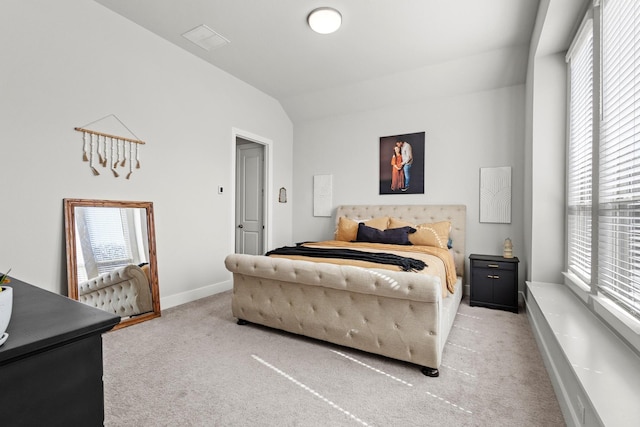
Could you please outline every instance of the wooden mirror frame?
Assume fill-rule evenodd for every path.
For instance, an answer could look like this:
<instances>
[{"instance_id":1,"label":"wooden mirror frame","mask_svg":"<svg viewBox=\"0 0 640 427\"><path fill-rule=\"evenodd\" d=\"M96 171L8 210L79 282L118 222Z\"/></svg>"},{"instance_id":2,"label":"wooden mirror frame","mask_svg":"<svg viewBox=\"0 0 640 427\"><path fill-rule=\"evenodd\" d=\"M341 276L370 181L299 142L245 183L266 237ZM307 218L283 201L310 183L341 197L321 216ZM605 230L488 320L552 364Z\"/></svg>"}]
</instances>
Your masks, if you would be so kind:
<instances>
[{"instance_id":1,"label":"wooden mirror frame","mask_svg":"<svg viewBox=\"0 0 640 427\"><path fill-rule=\"evenodd\" d=\"M157 263L153 202L100 200L88 199L63 199L64 206L67 263L68 295L70 299L78 300L77 253L76 242L75 207L98 207L121 208L141 208L146 210L150 282L152 301L152 311L122 320L113 330L161 316L157 268Z\"/></svg>"}]
</instances>

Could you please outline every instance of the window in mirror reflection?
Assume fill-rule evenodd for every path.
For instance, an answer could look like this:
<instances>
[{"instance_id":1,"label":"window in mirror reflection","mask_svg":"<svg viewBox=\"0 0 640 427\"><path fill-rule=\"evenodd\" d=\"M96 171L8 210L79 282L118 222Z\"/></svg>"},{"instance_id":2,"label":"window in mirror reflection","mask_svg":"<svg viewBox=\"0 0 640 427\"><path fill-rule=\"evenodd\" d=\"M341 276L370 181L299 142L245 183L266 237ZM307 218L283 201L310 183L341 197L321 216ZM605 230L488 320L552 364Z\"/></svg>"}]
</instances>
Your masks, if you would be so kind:
<instances>
[{"instance_id":1,"label":"window in mirror reflection","mask_svg":"<svg viewBox=\"0 0 640 427\"><path fill-rule=\"evenodd\" d=\"M94 207L76 207L76 236L77 278L80 283L97 276L131 264L142 266L149 262L148 257L149 252L147 232L146 213L145 209Z\"/></svg>"}]
</instances>

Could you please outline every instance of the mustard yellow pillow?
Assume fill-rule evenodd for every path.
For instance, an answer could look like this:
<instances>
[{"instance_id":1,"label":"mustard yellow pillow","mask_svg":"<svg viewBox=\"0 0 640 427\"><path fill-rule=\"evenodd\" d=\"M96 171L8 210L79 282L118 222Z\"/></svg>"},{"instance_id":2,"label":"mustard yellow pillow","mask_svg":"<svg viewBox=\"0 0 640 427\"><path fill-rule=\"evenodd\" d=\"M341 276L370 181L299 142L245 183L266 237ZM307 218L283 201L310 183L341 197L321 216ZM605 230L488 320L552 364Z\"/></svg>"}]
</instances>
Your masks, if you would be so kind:
<instances>
[{"instance_id":1,"label":"mustard yellow pillow","mask_svg":"<svg viewBox=\"0 0 640 427\"><path fill-rule=\"evenodd\" d=\"M409 239L413 245L433 246L446 249L448 243L451 226L450 221L444 221L433 223L425 223L416 225L394 218L390 218L389 224L388 228L398 228L406 226L410 226L416 229L416 232L409 235Z\"/></svg>"},{"instance_id":2,"label":"mustard yellow pillow","mask_svg":"<svg viewBox=\"0 0 640 427\"><path fill-rule=\"evenodd\" d=\"M379 217L367 220L362 220L358 221L346 218L347 217L340 217L338 221L338 226L335 235L335 240L344 241L355 241L357 236L358 225L361 221L366 225L377 229L383 231L388 228L389 217Z\"/></svg>"}]
</instances>

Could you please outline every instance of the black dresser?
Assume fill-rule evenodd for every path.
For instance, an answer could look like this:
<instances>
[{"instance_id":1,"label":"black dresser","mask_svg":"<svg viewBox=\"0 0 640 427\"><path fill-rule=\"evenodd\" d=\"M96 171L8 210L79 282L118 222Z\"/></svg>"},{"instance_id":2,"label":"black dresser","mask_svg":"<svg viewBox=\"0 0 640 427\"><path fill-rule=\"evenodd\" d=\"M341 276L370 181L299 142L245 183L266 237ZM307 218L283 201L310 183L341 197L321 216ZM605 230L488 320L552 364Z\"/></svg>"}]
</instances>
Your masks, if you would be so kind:
<instances>
[{"instance_id":1,"label":"black dresser","mask_svg":"<svg viewBox=\"0 0 640 427\"><path fill-rule=\"evenodd\" d=\"M517 257L509 258L505 258L501 256L471 254L470 260L471 284L470 282L471 293L470 306L480 306L511 311L518 313L518 265L519 261Z\"/></svg>"},{"instance_id":2,"label":"black dresser","mask_svg":"<svg viewBox=\"0 0 640 427\"><path fill-rule=\"evenodd\" d=\"M121 319L117 316L12 278L6 286L13 287L13 311L7 331L9 338L0 348L0 425L11 426L102 426L104 419L102 340L101 334L113 328Z\"/></svg>"}]
</instances>

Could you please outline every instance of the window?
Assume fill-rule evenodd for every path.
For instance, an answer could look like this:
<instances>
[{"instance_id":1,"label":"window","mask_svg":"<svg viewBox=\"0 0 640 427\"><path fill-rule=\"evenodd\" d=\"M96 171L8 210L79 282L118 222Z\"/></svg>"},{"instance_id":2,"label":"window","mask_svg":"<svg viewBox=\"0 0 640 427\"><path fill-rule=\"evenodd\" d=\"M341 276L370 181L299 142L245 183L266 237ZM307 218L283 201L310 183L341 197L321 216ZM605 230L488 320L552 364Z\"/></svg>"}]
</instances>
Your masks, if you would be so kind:
<instances>
[{"instance_id":1,"label":"window","mask_svg":"<svg viewBox=\"0 0 640 427\"><path fill-rule=\"evenodd\" d=\"M567 224L568 270L587 284L592 292L606 296L626 312L640 319L640 2L633 0L605 0L593 9L594 20L602 25L590 25L587 19L568 53L570 87L567 192Z\"/></svg>"},{"instance_id":2,"label":"window","mask_svg":"<svg viewBox=\"0 0 640 427\"><path fill-rule=\"evenodd\" d=\"M602 8L602 118L599 157L600 166L599 189L600 206L599 219L599 238L598 289L613 299L627 310L640 318L640 44L640 3L636 0L605 1Z\"/></svg>"},{"instance_id":3,"label":"window","mask_svg":"<svg viewBox=\"0 0 640 427\"><path fill-rule=\"evenodd\" d=\"M570 85L568 171L567 175L568 183L567 201L568 255L568 269L586 283L591 283L591 252L592 229L591 223L592 209L593 137L593 43L592 20L587 20L569 54L569 77Z\"/></svg>"},{"instance_id":4,"label":"window","mask_svg":"<svg viewBox=\"0 0 640 427\"><path fill-rule=\"evenodd\" d=\"M77 220L76 245L79 254L77 272L79 282L126 265L139 262L139 257L132 243L136 241L129 236L141 234L134 220L129 213L130 209L99 207L84 207L76 209Z\"/></svg>"}]
</instances>

